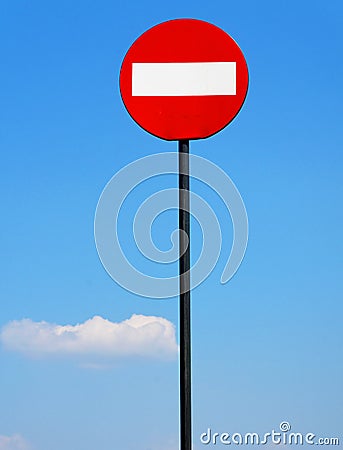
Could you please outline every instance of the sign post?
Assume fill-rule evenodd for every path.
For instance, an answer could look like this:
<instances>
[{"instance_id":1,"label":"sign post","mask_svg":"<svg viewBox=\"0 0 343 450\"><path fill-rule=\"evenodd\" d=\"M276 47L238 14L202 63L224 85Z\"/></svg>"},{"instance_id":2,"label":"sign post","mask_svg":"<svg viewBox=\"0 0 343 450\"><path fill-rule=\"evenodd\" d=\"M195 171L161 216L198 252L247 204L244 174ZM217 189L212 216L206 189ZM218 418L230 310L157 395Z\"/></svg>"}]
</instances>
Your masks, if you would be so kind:
<instances>
[{"instance_id":1,"label":"sign post","mask_svg":"<svg viewBox=\"0 0 343 450\"><path fill-rule=\"evenodd\" d=\"M180 329L180 434L181 450L192 450L192 444L191 405L191 344L190 283L190 225L189 166L189 140L179 140L179 249L186 249L179 257L179 263L180 303L179 307L180 317L180 321L179 325Z\"/></svg>"},{"instance_id":2,"label":"sign post","mask_svg":"<svg viewBox=\"0 0 343 450\"><path fill-rule=\"evenodd\" d=\"M200 20L190 19L177 19L162 23L146 31L133 43L124 58L120 73L120 92L127 111L136 122L149 133L162 139L178 141L179 171L179 248L180 330L180 450L192 450L191 371L191 311L190 296L191 292L190 243L190 197L189 174L189 141L210 137L225 128L236 116L244 103L248 87L248 70L244 56L237 44L226 32L211 24Z\"/></svg>"}]
</instances>

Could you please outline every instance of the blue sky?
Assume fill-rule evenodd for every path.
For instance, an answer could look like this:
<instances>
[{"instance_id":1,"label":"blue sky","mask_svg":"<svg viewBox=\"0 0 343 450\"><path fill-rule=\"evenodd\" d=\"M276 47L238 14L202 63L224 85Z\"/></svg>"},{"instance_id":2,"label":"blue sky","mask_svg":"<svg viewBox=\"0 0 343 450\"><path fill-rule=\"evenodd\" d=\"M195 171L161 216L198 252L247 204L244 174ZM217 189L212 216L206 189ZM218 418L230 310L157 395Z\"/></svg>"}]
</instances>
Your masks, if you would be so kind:
<instances>
[{"instance_id":1,"label":"blue sky","mask_svg":"<svg viewBox=\"0 0 343 450\"><path fill-rule=\"evenodd\" d=\"M21 319L60 325L79 325L97 315L112 322L124 322L134 314L164 318L178 327L178 299L158 301L140 298L118 287L106 273L98 259L93 236L93 221L97 201L108 180L126 164L153 153L176 150L176 143L162 141L147 134L132 121L121 102L118 85L119 68L126 51L142 32L161 21L181 17L192 17L212 22L226 31L238 42L248 62L250 77L249 95L241 112L230 126L210 139L191 143L191 151L218 164L233 179L244 200L249 217L250 233L247 254L236 276L224 287L219 281L225 262L225 250L211 276L194 291L192 299L194 436L195 450L202 448L198 437L209 427L217 431L269 431L286 419L295 430L333 437L342 434L342 238L342 155L341 151L342 5L339 1L238 2L222 1L157 2L63 1L56 2L3 0L0 8L1 60L1 182L2 202L1 241L1 304L0 327ZM0 449L69 450L113 449L172 450L178 449L178 363L172 350L167 357L105 355L106 363L95 369L86 358L63 355L31 355L2 346L0 352ZM212 201L224 230L224 249L229 247L232 229L220 202L195 182L192 187ZM177 216L171 214L154 232L157 243L166 248ZM170 178L160 183L175 186L177 180Z\"/></svg>"}]
</instances>

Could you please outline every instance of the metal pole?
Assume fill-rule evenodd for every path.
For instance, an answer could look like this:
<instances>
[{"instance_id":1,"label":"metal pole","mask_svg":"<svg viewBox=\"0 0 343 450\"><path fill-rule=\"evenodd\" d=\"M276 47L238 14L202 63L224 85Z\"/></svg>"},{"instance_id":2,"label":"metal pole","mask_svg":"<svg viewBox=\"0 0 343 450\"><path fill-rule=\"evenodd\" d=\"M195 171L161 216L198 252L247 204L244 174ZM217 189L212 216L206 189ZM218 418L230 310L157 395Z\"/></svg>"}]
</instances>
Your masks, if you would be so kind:
<instances>
[{"instance_id":1,"label":"metal pole","mask_svg":"<svg viewBox=\"0 0 343 450\"><path fill-rule=\"evenodd\" d=\"M179 245L180 253L179 260L180 282L180 386L180 450L192 450L192 434L191 411L191 353L190 298L190 216L189 209L190 205L189 184L189 140L179 140L179 231ZM181 250L186 248L185 252L181 255Z\"/></svg>"}]
</instances>

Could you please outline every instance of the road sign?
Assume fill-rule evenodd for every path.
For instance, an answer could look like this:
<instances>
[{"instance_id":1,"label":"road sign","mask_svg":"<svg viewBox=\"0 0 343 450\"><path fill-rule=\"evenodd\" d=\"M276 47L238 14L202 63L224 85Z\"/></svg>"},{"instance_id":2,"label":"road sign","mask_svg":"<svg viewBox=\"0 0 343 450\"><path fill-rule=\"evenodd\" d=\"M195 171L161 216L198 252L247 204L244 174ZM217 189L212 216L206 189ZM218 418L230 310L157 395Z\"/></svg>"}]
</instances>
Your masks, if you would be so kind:
<instances>
[{"instance_id":1,"label":"road sign","mask_svg":"<svg viewBox=\"0 0 343 450\"><path fill-rule=\"evenodd\" d=\"M237 44L229 35L219 28L209 23L193 19L178 19L162 23L148 30L135 41L126 54L120 71L120 89L123 101L130 115L143 129L162 139L179 141L179 246L180 324L180 450L192 450L191 377L190 248L189 140L205 138L217 133L230 123L242 107L248 88L248 70L244 56Z\"/></svg>"},{"instance_id":2,"label":"road sign","mask_svg":"<svg viewBox=\"0 0 343 450\"><path fill-rule=\"evenodd\" d=\"M120 73L120 90L125 107L134 120L144 129L155 136L168 140L185 140L206 138L220 131L232 121L239 111L245 99L248 87L248 71L246 62L242 52L234 40L225 32L212 24L200 20L190 19L176 19L159 24L142 34L132 45L125 56Z\"/></svg>"}]
</instances>

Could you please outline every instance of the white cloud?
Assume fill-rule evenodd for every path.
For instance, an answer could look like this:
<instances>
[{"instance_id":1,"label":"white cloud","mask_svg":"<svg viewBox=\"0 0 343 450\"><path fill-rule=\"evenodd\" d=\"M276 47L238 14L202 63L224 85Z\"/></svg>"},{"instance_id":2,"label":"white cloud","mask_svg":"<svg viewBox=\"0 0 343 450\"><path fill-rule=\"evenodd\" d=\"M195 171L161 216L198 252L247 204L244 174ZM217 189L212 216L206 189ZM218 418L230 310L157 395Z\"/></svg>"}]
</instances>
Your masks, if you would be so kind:
<instances>
[{"instance_id":1,"label":"white cloud","mask_svg":"<svg viewBox=\"0 0 343 450\"><path fill-rule=\"evenodd\" d=\"M29 446L27 442L19 435L15 435L11 436L0 435L0 450L29 450Z\"/></svg>"},{"instance_id":2,"label":"white cloud","mask_svg":"<svg viewBox=\"0 0 343 450\"><path fill-rule=\"evenodd\" d=\"M175 357L178 350L175 334L175 326L168 320L160 317L137 315L133 315L130 319L116 323L97 316L77 325L61 325L45 322L35 322L30 319L26 319L10 322L3 327L0 333L0 340L6 349L19 352L29 356L39 357L50 356L76 356L89 359L89 357L96 358L96 361L86 361L91 364L96 364L98 359L108 361L127 356L149 357L167 359Z\"/></svg>"}]
</instances>

